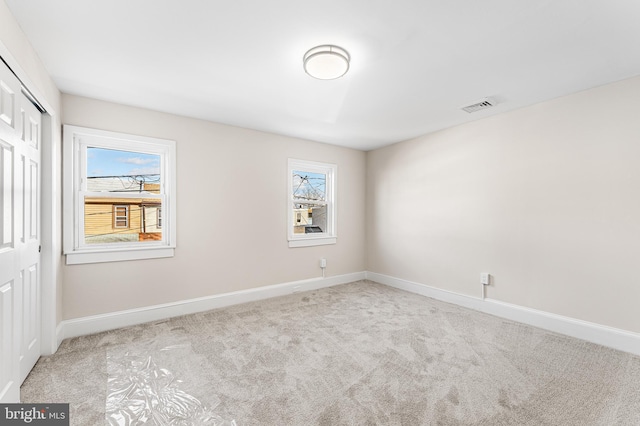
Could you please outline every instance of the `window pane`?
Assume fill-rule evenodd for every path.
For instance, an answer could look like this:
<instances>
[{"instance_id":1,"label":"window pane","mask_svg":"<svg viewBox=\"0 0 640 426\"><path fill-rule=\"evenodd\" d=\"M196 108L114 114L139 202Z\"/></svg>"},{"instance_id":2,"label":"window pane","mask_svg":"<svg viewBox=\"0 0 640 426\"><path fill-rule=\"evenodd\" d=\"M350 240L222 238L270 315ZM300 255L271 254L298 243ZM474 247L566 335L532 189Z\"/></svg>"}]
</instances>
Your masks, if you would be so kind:
<instances>
[{"instance_id":1,"label":"window pane","mask_svg":"<svg viewBox=\"0 0 640 426\"><path fill-rule=\"evenodd\" d=\"M92 147L87 147L87 191L115 193L112 197L84 197L85 244L98 244L162 240L160 207L162 207L161 198L145 198L145 194L161 194L160 155ZM140 198L124 198L116 193L140 193Z\"/></svg>"},{"instance_id":2,"label":"window pane","mask_svg":"<svg viewBox=\"0 0 640 426\"><path fill-rule=\"evenodd\" d=\"M292 182L293 184L292 193L294 200L326 201L326 174L309 172L294 170Z\"/></svg>"},{"instance_id":3,"label":"window pane","mask_svg":"<svg viewBox=\"0 0 640 426\"><path fill-rule=\"evenodd\" d=\"M294 221L293 226L294 234L300 234L319 233L326 232L327 220L327 209L326 205L322 205L303 203L294 203L293 217Z\"/></svg>"},{"instance_id":4,"label":"window pane","mask_svg":"<svg viewBox=\"0 0 640 426\"><path fill-rule=\"evenodd\" d=\"M162 230L158 220L158 213L162 205L160 198L121 198L115 197L84 197L85 244L101 244L146 241L162 241Z\"/></svg>"},{"instance_id":5,"label":"window pane","mask_svg":"<svg viewBox=\"0 0 640 426\"><path fill-rule=\"evenodd\" d=\"M92 147L87 147L87 191L96 192L143 192L160 193L160 184L161 180L160 169L161 156L156 154L149 154L137 152L116 150Z\"/></svg>"}]
</instances>

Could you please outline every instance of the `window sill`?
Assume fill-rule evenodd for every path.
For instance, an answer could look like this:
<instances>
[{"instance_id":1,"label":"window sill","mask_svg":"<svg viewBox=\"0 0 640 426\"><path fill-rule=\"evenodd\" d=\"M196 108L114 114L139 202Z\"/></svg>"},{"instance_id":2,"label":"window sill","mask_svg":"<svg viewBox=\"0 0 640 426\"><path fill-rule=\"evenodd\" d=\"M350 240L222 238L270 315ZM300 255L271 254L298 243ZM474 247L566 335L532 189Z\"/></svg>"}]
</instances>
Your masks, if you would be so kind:
<instances>
[{"instance_id":1,"label":"window sill","mask_svg":"<svg viewBox=\"0 0 640 426\"><path fill-rule=\"evenodd\" d=\"M106 251L81 251L66 253L66 265L97 263L112 262L161 258L173 257L175 249L172 247L165 247L128 250Z\"/></svg>"},{"instance_id":2,"label":"window sill","mask_svg":"<svg viewBox=\"0 0 640 426\"><path fill-rule=\"evenodd\" d=\"M334 237L324 237L320 238L313 238L299 239L289 240L289 248L300 247L307 247L312 246L327 245L336 244L338 238Z\"/></svg>"}]
</instances>

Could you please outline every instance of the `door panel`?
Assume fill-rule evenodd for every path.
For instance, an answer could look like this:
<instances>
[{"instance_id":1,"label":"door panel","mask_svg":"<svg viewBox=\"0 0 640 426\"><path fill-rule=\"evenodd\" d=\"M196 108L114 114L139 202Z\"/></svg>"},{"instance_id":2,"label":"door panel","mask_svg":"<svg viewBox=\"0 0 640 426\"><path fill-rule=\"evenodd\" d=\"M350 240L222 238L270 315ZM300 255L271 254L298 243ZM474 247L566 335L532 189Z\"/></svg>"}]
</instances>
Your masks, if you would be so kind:
<instances>
[{"instance_id":1,"label":"door panel","mask_svg":"<svg viewBox=\"0 0 640 426\"><path fill-rule=\"evenodd\" d=\"M3 252L13 249L13 242L14 236L13 232L14 224L13 213L14 209L13 198L13 147L2 139L0 134L0 199L0 217L1 221L0 232L0 248Z\"/></svg>"},{"instance_id":2,"label":"door panel","mask_svg":"<svg viewBox=\"0 0 640 426\"><path fill-rule=\"evenodd\" d=\"M13 281L0 284L0 370L0 401L11 401L16 402L19 398L19 386L13 366L15 362L11 362L14 355L14 335L13 306L14 302Z\"/></svg>"},{"instance_id":3,"label":"door panel","mask_svg":"<svg viewBox=\"0 0 640 426\"><path fill-rule=\"evenodd\" d=\"M0 66L3 70L0 73L0 120L4 122L4 125L15 130L15 122L16 118L15 115L17 110L15 105L17 92L19 94L19 84L12 79L16 78L6 68L3 63Z\"/></svg>"},{"instance_id":4,"label":"door panel","mask_svg":"<svg viewBox=\"0 0 640 426\"><path fill-rule=\"evenodd\" d=\"M22 273L22 293L21 297L22 307L22 324L19 361L20 363L20 372L19 381L22 383L40 356L40 347L39 343L40 331L40 293L38 264L31 266Z\"/></svg>"},{"instance_id":5,"label":"door panel","mask_svg":"<svg viewBox=\"0 0 640 426\"><path fill-rule=\"evenodd\" d=\"M24 189L25 193L25 200L29 200L27 205L25 205L25 216L29 218L29 231L27 235L29 240L38 240L38 227L39 219L38 215L39 173L39 164L32 159L30 159L29 180L25 181L25 185Z\"/></svg>"}]
</instances>

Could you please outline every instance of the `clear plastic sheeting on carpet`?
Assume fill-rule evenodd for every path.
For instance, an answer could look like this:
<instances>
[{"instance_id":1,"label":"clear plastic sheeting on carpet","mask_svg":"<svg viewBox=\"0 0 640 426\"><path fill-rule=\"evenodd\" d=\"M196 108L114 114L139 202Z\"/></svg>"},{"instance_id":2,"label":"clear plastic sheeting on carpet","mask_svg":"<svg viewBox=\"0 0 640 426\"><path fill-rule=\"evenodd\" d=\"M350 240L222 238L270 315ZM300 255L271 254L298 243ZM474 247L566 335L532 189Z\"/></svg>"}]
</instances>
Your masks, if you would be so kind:
<instances>
[{"instance_id":1,"label":"clear plastic sheeting on carpet","mask_svg":"<svg viewBox=\"0 0 640 426\"><path fill-rule=\"evenodd\" d=\"M215 395L210 384L205 381L198 370L207 364L193 351L189 342L184 341L165 346L160 342L148 341L110 349L107 353L107 368L108 376L106 410L106 420L109 425L128 426L143 425L174 426L236 426L236 421L223 419L212 410L221 402Z\"/></svg>"}]
</instances>

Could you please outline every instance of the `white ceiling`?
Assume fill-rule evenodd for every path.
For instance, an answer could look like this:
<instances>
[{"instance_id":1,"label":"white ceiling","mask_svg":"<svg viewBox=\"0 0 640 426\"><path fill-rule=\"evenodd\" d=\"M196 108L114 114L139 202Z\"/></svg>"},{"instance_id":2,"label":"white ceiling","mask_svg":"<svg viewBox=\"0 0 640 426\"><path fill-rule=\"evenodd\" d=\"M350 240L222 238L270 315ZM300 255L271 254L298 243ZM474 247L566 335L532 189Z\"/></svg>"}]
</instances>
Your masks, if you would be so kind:
<instances>
[{"instance_id":1,"label":"white ceiling","mask_svg":"<svg viewBox=\"0 0 640 426\"><path fill-rule=\"evenodd\" d=\"M5 0L62 92L84 96L339 145L368 150L469 121L640 74L640 0L327 0L320 2L293 0L118 0L98 1L76 0ZM350 72L340 80L322 81L311 78L302 70L302 57L309 48L321 44L335 44L347 49L352 58ZM492 109L469 114L459 109L490 95L501 103Z\"/></svg>"}]
</instances>

